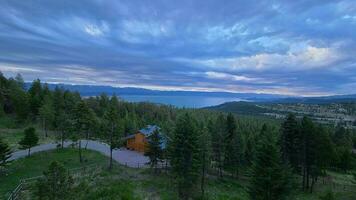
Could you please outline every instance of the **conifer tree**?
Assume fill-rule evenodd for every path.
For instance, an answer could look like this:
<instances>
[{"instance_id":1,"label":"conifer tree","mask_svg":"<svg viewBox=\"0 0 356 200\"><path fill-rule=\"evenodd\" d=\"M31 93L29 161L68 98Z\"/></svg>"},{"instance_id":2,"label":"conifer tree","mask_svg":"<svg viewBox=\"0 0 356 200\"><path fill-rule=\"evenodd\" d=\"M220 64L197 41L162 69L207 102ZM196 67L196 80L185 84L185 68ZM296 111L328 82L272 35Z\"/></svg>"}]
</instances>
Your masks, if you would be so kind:
<instances>
[{"instance_id":1,"label":"conifer tree","mask_svg":"<svg viewBox=\"0 0 356 200\"><path fill-rule=\"evenodd\" d=\"M72 176L70 176L68 172L64 167L63 165L55 161L49 165L48 171L43 172L44 177L40 179L37 183L37 196L42 200L55 200L72 199L72 194L74 182Z\"/></svg>"},{"instance_id":2,"label":"conifer tree","mask_svg":"<svg viewBox=\"0 0 356 200\"><path fill-rule=\"evenodd\" d=\"M152 168L153 168L155 173L157 173L158 165L158 163L162 161L163 159L162 137L160 134L158 129L156 129L148 138L148 144L146 148L145 155L149 157L150 160L149 163L151 167Z\"/></svg>"},{"instance_id":3,"label":"conifer tree","mask_svg":"<svg viewBox=\"0 0 356 200\"><path fill-rule=\"evenodd\" d=\"M229 113L226 120L226 134L224 144L225 142L224 161L224 169L229 172L234 176L235 174L238 178L238 169L240 162L240 157L239 159L240 154L239 149L239 138L237 137L236 128L236 121L234 116L230 113Z\"/></svg>"},{"instance_id":4,"label":"conifer tree","mask_svg":"<svg viewBox=\"0 0 356 200\"><path fill-rule=\"evenodd\" d=\"M263 126L263 131L260 135L260 139L257 146L256 152L256 156L253 162L251 172L251 176L249 189L249 193L252 200L279 200L286 199L290 191L290 174L289 170L287 166L283 164L280 151L276 141L275 137L269 129L265 126Z\"/></svg>"},{"instance_id":5,"label":"conifer tree","mask_svg":"<svg viewBox=\"0 0 356 200\"><path fill-rule=\"evenodd\" d=\"M210 124L209 129L211 133L212 141L212 158L216 167L218 168L220 178L221 177L223 177L223 171L224 157L225 147L224 142L224 138L226 135L226 118L221 113L217 118L215 122L215 123Z\"/></svg>"},{"instance_id":6,"label":"conifer tree","mask_svg":"<svg viewBox=\"0 0 356 200\"><path fill-rule=\"evenodd\" d=\"M44 98L43 104L39 109L39 115L42 120L42 125L45 133L45 137L48 137L48 129L50 125L51 124L52 124L55 117L54 114L53 105L51 97L49 95Z\"/></svg>"},{"instance_id":7,"label":"conifer tree","mask_svg":"<svg viewBox=\"0 0 356 200\"><path fill-rule=\"evenodd\" d=\"M110 148L110 158L109 169L112 169L113 162L112 155L113 149L118 147L119 145L119 141L118 134L114 134L119 132L116 130L118 130L119 121L118 117L119 117L117 106L118 106L118 101L116 96L114 95L110 100L109 105L106 112L105 111L104 117L107 122L109 130L108 131L108 136Z\"/></svg>"},{"instance_id":8,"label":"conifer tree","mask_svg":"<svg viewBox=\"0 0 356 200\"><path fill-rule=\"evenodd\" d=\"M95 117L93 112L87 105L84 101L79 101L74 109L73 118L73 124L74 128L77 132L75 137L73 138L77 138L79 143L78 147L79 157L80 162L84 161L83 160L82 158L81 145L81 140L84 136L85 134L87 139L89 138L89 133L94 123Z\"/></svg>"},{"instance_id":9,"label":"conifer tree","mask_svg":"<svg viewBox=\"0 0 356 200\"><path fill-rule=\"evenodd\" d=\"M283 159L286 163L290 164L293 169L296 173L299 169L301 158L301 151L302 153L301 144L302 140L299 129L298 124L298 122L294 114L289 114L281 126L281 139L282 155Z\"/></svg>"},{"instance_id":10,"label":"conifer tree","mask_svg":"<svg viewBox=\"0 0 356 200\"><path fill-rule=\"evenodd\" d=\"M3 168L7 163L9 158L11 157L12 151L7 143L0 137L0 170L2 166Z\"/></svg>"},{"instance_id":11,"label":"conifer tree","mask_svg":"<svg viewBox=\"0 0 356 200\"><path fill-rule=\"evenodd\" d=\"M28 149L28 156L30 156L30 154L31 148L37 145L39 140L38 135L37 137L35 128L31 127L30 127L24 130L25 137L24 135L24 137L19 143L23 149Z\"/></svg>"},{"instance_id":12,"label":"conifer tree","mask_svg":"<svg viewBox=\"0 0 356 200\"><path fill-rule=\"evenodd\" d=\"M192 197L193 188L194 189L200 174L199 172L200 170L201 160L199 150L198 137L196 121L190 114L186 113L178 118L174 134L173 140L171 144L170 151L170 163L172 168L172 172L176 182L178 189L178 194L180 199L188 199Z\"/></svg>"}]
</instances>

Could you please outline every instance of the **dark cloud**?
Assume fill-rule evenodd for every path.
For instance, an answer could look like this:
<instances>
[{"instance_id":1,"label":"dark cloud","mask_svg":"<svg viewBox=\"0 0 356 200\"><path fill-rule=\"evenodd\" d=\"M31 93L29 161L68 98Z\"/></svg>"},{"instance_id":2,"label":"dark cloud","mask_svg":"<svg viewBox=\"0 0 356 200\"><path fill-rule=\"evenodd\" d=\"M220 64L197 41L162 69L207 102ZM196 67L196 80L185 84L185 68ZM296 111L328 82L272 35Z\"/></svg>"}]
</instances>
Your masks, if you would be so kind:
<instances>
[{"instance_id":1,"label":"dark cloud","mask_svg":"<svg viewBox=\"0 0 356 200\"><path fill-rule=\"evenodd\" d=\"M70 0L54 1L32 0L22 1L2 0L0 4L0 70L10 77L19 71L28 80L38 77L46 81L80 84L98 84L120 86L132 86L161 89L207 90L246 92L259 92L304 95L355 93L356 67L355 48L356 6L353 0L328 1L318 0L285 1L281 0L265 1L258 0L194 1L187 0L177 1L138 1L134 0L112 1L74 1Z\"/></svg>"}]
</instances>

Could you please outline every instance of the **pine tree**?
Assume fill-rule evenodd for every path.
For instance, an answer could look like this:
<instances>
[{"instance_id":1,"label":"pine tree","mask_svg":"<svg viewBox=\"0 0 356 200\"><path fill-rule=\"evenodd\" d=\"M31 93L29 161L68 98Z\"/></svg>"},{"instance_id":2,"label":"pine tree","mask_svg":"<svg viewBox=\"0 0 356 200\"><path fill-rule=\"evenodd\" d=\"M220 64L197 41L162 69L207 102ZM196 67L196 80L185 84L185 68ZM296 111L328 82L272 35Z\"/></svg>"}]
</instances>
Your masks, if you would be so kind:
<instances>
[{"instance_id":1,"label":"pine tree","mask_svg":"<svg viewBox=\"0 0 356 200\"><path fill-rule=\"evenodd\" d=\"M37 116L38 114L39 109L42 105L43 98L42 87L41 83L39 79L35 80L34 80L31 86L28 91L29 97L29 101L31 113L34 115L32 116Z\"/></svg>"},{"instance_id":2,"label":"pine tree","mask_svg":"<svg viewBox=\"0 0 356 200\"><path fill-rule=\"evenodd\" d=\"M95 123L94 121L95 119L95 115L93 112L87 105L84 101L79 101L74 109L73 114L73 124L74 128L77 132L76 136L72 137L78 139L78 143L79 143L78 147L79 157L80 162L84 161L83 160L82 155L81 139L86 135L86 139L89 139L89 136L91 129Z\"/></svg>"},{"instance_id":3,"label":"pine tree","mask_svg":"<svg viewBox=\"0 0 356 200\"><path fill-rule=\"evenodd\" d=\"M155 173L157 173L158 165L158 163L162 161L163 160L162 137L160 134L158 129L156 129L148 138L148 145L146 148L145 156L148 156L150 160L149 163L151 167L152 168L153 168Z\"/></svg>"},{"instance_id":4,"label":"pine tree","mask_svg":"<svg viewBox=\"0 0 356 200\"><path fill-rule=\"evenodd\" d=\"M299 169L301 158L301 153L302 149L300 144L302 139L300 133L298 125L298 122L294 114L289 114L285 120L282 124L281 129L281 138L282 156L285 162L289 164L290 164L294 171L299 171Z\"/></svg>"},{"instance_id":5,"label":"pine tree","mask_svg":"<svg viewBox=\"0 0 356 200\"><path fill-rule=\"evenodd\" d=\"M3 168L7 163L9 158L11 157L12 151L7 143L6 144L0 136L0 170L2 166Z\"/></svg>"},{"instance_id":6,"label":"pine tree","mask_svg":"<svg viewBox=\"0 0 356 200\"><path fill-rule=\"evenodd\" d=\"M31 127L30 127L24 130L25 137L24 135L24 137L19 143L23 149L28 149L28 156L30 156L30 154L31 148L37 145L39 140L38 135L37 137L35 128Z\"/></svg>"},{"instance_id":7,"label":"pine tree","mask_svg":"<svg viewBox=\"0 0 356 200\"><path fill-rule=\"evenodd\" d=\"M113 149L119 147L118 136L117 132L119 122L118 118L119 116L117 107L118 105L118 101L116 96L115 95L111 98L110 103L110 104L107 109L107 110L104 115L105 120L107 121L108 127L111 130L108 130L108 136L110 147L110 158L109 169L112 169L113 162L112 155Z\"/></svg>"},{"instance_id":8,"label":"pine tree","mask_svg":"<svg viewBox=\"0 0 356 200\"><path fill-rule=\"evenodd\" d=\"M51 98L49 95L44 98L43 104L39 109L39 115L42 120L42 125L45 133L45 137L48 137L48 129L50 125L51 124L52 124L55 117L54 114L53 103Z\"/></svg>"},{"instance_id":9,"label":"pine tree","mask_svg":"<svg viewBox=\"0 0 356 200\"><path fill-rule=\"evenodd\" d=\"M290 189L290 173L288 167L283 164L280 151L277 145L276 140L274 136L270 130L265 126L259 142L257 146L255 159L254 159L251 171L251 176L249 189L249 193L252 200L276 200L287 199Z\"/></svg>"},{"instance_id":10,"label":"pine tree","mask_svg":"<svg viewBox=\"0 0 356 200\"><path fill-rule=\"evenodd\" d=\"M199 140L200 146L201 170L201 181L200 185L201 189L201 199L205 199L205 189L207 172L209 169L211 162L211 158L212 154L211 149L211 135L209 131L209 128L205 127L204 124L200 124L199 127L200 133ZM210 123L211 123L210 119L209 122Z\"/></svg>"},{"instance_id":11,"label":"pine tree","mask_svg":"<svg viewBox=\"0 0 356 200\"><path fill-rule=\"evenodd\" d=\"M209 132L211 133L212 141L212 158L214 162L216 167L218 168L220 178L221 177L223 177L223 171L224 155L225 149L224 142L224 138L226 134L226 121L225 117L222 114L217 117L215 123L211 123L209 127Z\"/></svg>"},{"instance_id":12,"label":"pine tree","mask_svg":"<svg viewBox=\"0 0 356 200\"><path fill-rule=\"evenodd\" d=\"M41 178L37 183L37 191L36 193L39 199L44 200L58 200L67 199L71 197L73 189L74 182L72 177L70 176L68 172L64 167L63 165L55 161L49 165L48 171L43 172L44 178Z\"/></svg>"},{"instance_id":13,"label":"pine tree","mask_svg":"<svg viewBox=\"0 0 356 200\"><path fill-rule=\"evenodd\" d=\"M192 192L196 184L200 174L199 172L201 163L199 151L198 137L196 121L190 114L187 113L178 118L177 122L172 143L170 149L170 162L172 169L172 173L175 178L177 184L178 190L178 194L181 199L188 199L192 197Z\"/></svg>"},{"instance_id":14,"label":"pine tree","mask_svg":"<svg viewBox=\"0 0 356 200\"><path fill-rule=\"evenodd\" d=\"M226 120L226 134L224 144L225 142L224 161L224 169L227 171L232 173L232 175L236 175L238 178L238 169L240 162L240 157L239 159L240 154L239 147L239 138L237 137L236 128L236 121L234 116L230 113L229 113Z\"/></svg>"}]
</instances>

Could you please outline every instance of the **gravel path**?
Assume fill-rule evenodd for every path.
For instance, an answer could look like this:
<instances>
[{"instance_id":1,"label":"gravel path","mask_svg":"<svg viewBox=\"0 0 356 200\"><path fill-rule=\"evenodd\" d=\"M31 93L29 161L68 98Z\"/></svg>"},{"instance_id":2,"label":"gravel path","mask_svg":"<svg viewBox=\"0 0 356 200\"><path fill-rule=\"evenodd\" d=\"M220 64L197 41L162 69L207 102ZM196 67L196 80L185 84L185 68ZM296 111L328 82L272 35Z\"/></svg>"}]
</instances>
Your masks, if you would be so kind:
<instances>
[{"instance_id":1,"label":"gravel path","mask_svg":"<svg viewBox=\"0 0 356 200\"><path fill-rule=\"evenodd\" d=\"M113 150L113 159L119 163L126 166L134 168L143 167L147 167L147 162L149 161L148 157L147 157L140 153L134 151L130 151L123 148L121 149L117 149ZM96 141L90 140L81 140L82 142L82 148L84 149L87 144L87 149L93 150L101 153L106 156L110 157L110 149L108 144ZM36 146L32 148L31 149L31 154L38 152L46 151L56 149L57 147L57 143L51 143L49 144L44 144ZM16 160L27 156L28 152L28 150L21 150L13 153L9 159L10 160ZM64 143L64 147L68 147L74 143L72 142L68 141Z\"/></svg>"}]
</instances>

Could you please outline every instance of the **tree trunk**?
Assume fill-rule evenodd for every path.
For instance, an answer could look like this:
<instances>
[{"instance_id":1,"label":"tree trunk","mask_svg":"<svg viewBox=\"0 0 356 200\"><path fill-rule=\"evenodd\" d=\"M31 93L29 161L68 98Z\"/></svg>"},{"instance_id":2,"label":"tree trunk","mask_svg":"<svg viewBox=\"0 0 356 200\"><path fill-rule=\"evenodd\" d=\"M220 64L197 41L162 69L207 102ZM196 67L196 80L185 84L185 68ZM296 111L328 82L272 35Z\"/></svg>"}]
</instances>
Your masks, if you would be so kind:
<instances>
[{"instance_id":1,"label":"tree trunk","mask_svg":"<svg viewBox=\"0 0 356 200\"><path fill-rule=\"evenodd\" d=\"M305 166L301 167L303 168L303 174L302 187L303 192L305 189L305 181L306 183L305 178L306 175L305 170Z\"/></svg>"},{"instance_id":2,"label":"tree trunk","mask_svg":"<svg viewBox=\"0 0 356 200\"><path fill-rule=\"evenodd\" d=\"M46 139L48 137L47 124L45 119L44 122L45 135Z\"/></svg>"},{"instance_id":3,"label":"tree trunk","mask_svg":"<svg viewBox=\"0 0 356 200\"><path fill-rule=\"evenodd\" d=\"M309 181L310 177L310 168L308 165L306 172L306 190L310 189L309 188L310 183L309 185L309 183L310 179Z\"/></svg>"},{"instance_id":4,"label":"tree trunk","mask_svg":"<svg viewBox=\"0 0 356 200\"><path fill-rule=\"evenodd\" d=\"M82 163L82 158L81 145L81 140L79 140L79 146L78 144L79 151L79 155L80 163Z\"/></svg>"},{"instance_id":5,"label":"tree trunk","mask_svg":"<svg viewBox=\"0 0 356 200\"><path fill-rule=\"evenodd\" d=\"M63 150L64 146L64 132L62 129L61 134L61 147Z\"/></svg>"},{"instance_id":6,"label":"tree trunk","mask_svg":"<svg viewBox=\"0 0 356 200\"><path fill-rule=\"evenodd\" d=\"M112 167L112 158L113 144L113 136L114 126L113 123L111 127L110 142L110 161L109 168L111 171Z\"/></svg>"},{"instance_id":7,"label":"tree trunk","mask_svg":"<svg viewBox=\"0 0 356 200\"><path fill-rule=\"evenodd\" d=\"M86 140L85 149L87 149L87 147L89 139L89 133L90 135L89 131L89 129L86 134Z\"/></svg>"},{"instance_id":8,"label":"tree trunk","mask_svg":"<svg viewBox=\"0 0 356 200\"><path fill-rule=\"evenodd\" d=\"M28 158L30 155L31 147L29 147L28 150Z\"/></svg>"},{"instance_id":9,"label":"tree trunk","mask_svg":"<svg viewBox=\"0 0 356 200\"><path fill-rule=\"evenodd\" d=\"M201 186L201 198L204 199L205 189L205 180L206 162L205 158L206 160L205 151L203 154L203 160L202 171Z\"/></svg>"}]
</instances>

